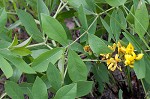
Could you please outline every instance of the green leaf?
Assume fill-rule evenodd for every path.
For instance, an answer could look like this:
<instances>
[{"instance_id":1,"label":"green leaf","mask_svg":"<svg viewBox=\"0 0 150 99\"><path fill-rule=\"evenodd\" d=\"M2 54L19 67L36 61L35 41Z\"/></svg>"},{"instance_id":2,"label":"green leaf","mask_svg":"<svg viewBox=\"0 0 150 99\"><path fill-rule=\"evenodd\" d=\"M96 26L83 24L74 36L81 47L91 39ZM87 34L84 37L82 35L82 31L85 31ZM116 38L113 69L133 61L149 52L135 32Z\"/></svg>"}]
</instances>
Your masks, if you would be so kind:
<instances>
[{"instance_id":1,"label":"green leaf","mask_svg":"<svg viewBox=\"0 0 150 99\"><path fill-rule=\"evenodd\" d=\"M122 1L118 0L104 0L110 5L116 7L124 4L127 0L120 0Z\"/></svg>"},{"instance_id":2,"label":"green leaf","mask_svg":"<svg viewBox=\"0 0 150 99\"><path fill-rule=\"evenodd\" d=\"M83 80L83 81L87 79L87 75L88 73L87 68L83 61L81 59L74 51L70 50L69 49L68 60L68 72L70 77L72 81L76 82L77 81Z\"/></svg>"},{"instance_id":3,"label":"green leaf","mask_svg":"<svg viewBox=\"0 0 150 99\"><path fill-rule=\"evenodd\" d=\"M34 59L41 55L41 54L46 52L47 51L49 50L47 49L39 49L37 50L32 50L32 54L31 55Z\"/></svg>"},{"instance_id":4,"label":"green leaf","mask_svg":"<svg viewBox=\"0 0 150 99\"><path fill-rule=\"evenodd\" d=\"M92 67L92 71L94 75L94 78L95 78L96 82L98 82L98 90L100 93L103 93L104 90L104 85L103 84L106 79L106 78L103 79L103 76L101 76L101 73L103 73L103 72L99 72L99 67L95 66ZM107 77L108 76L108 71L107 71L107 75L105 77ZM105 83L107 83L106 81ZM104 72L105 73L105 72ZM104 75L104 74L103 75ZM109 78L108 78L109 79Z\"/></svg>"},{"instance_id":5,"label":"green leaf","mask_svg":"<svg viewBox=\"0 0 150 99\"><path fill-rule=\"evenodd\" d=\"M2 27L1 29L0 27L0 39L3 40L10 42L12 42L12 30L8 30L6 27Z\"/></svg>"},{"instance_id":6,"label":"green leaf","mask_svg":"<svg viewBox=\"0 0 150 99\"><path fill-rule=\"evenodd\" d=\"M4 40L0 40L0 49L7 48L8 48L11 43L7 41Z\"/></svg>"},{"instance_id":7,"label":"green leaf","mask_svg":"<svg viewBox=\"0 0 150 99\"><path fill-rule=\"evenodd\" d=\"M38 14L38 18L40 21L40 25L42 25L41 18L41 13L43 13L47 15L50 15L49 10L43 1L44 0L37 0L37 8Z\"/></svg>"},{"instance_id":8,"label":"green leaf","mask_svg":"<svg viewBox=\"0 0 150 99\"><path fill-rule=\"evenodd\" d=\"M146 68L144 58L140 59L142 60L135 61L134 66L134 68L133 68L135 72L138 79L140 79L145 78L146 70Z\"/></svg>"},{"instance_id":9,"label":"green leaf","mask_svg":"<svg viewBox=\"0 0 150 99\"><path fill-rule=\"evenodd\" d=\"M47 7L43 1L44 0L38 0L37 3L37 8L39 16L40 16L41 13L43 13L47 15L50 15L49 11ZM40 18L39 17L39 19L40 19Z\"/></svg>"},{"instance_id":10,"label":"green leaf","mask_svg":"<svg viewBox=\"0 0 150 99\"><path fill-rule=\"evenodd\" d=\"M117 41L118 41L121 33L121 28L119 24L117 23L120 22L119 19L118 11L116 10L114 10L111 15L110 22L110 27L113 34L116 40Z\"/></svg>"},{"instance_id":11,"label":"green leaf","mask_svg":"<svg viewBox=\"0 0 150 99\"><path fill-rule=\"evenodd\" d=\"M38 77L37 77L33 85L32 90L33 99L48 99L47 88L44 82Z\"/></svg>"},{"instance_id":12,"label":"green leaf","mask_svg":"<svg viewBox=\"0 0 150 99\"><path fill-rule=\"evenodd\" d=\"M135 20L134 18L135 24L135 32L137 32L137 34L141 37L143 37L147 30L149 25L149 17L147 9L145 3L141 2L140 4L139 2L139 5L136 11L135 12Z\"/></svg>"},{"instance_id":13,"label":"green leaf","mask_svg":"<svg viewBox=\"0 0 150 99\"><path fill-rule=\"evenodd\" d=\"M127 24L126 19L122 10L120 9L116 10L118 11L119 22L121 26L119 26L123 29L126 29L127 28Z\"/></svg>"},{"instance_id":14,"label":"green leaf","mask_svg":"<svg viewBox=\"0 0 150 99\"><path fill-rule=\"evenodd\" d=\"M75 99L77 90L77 85L75 82L74 84L66 85L59 89L56 94L54 98L55 99Z\"/></svg>"},{"instance_id":15,"label":"green leaf","mask_svg":"<svg viewBox=\"0 0 150 99\"><path fill-rule=\"evenodd\" d=\"M13 40L11 44L8 48L10 49L14 47L12 46L16 46L18 44L18 40L16 35L15 35Z\"/></svg>"},{"instance_id":16,"label":"green leaf","mask_svg":"<svg viewBox=\"0 0 150 99\"><path fill-rule=\"evenodd\" d=\"M10 64L0 55L0 62L1 60L0 67L1 69L7 78L11 77L13 74L13 70Z\"/></svg>"},{"instance_id":17,"label":"green leaf","mask_svg":"<svg viewBox=\"0 0 150 99\"><path fill-rule=\"evenodd\" d=\"M148 55L143 54L145 55L143 56L146 56L144 60L145 61L146 69L145 80L149 85L150 83L150 76L149 78L150 72L150 66L149 68L150 64L150 56Z\"/></svg>"},{"instance_id":18,"label":"green leaf","mask_svg":"<svg viewBox=\"0 0 150 99\"><path fill-rule=\"evenodd\" d=\"M32 53L31 51L25 48L21 47L22 48L15 48L11 50L9 50L13 53L17 54L21 56L26 56Z\"/></svg>"},{"instance_id":19,"label":"green leaf","mask_svg":"<svg viewBox=\"0 0 150 99\"><path fill-rule=\"evenodd\" d=\"M66 33L63 27L57 20L50 16L44 15L46 14L41 14L42 28L44 32L45 33L49 36L48 37L58 42L62 45L64 46L68 45L68 41Z\"/></svg>"},{"instance_id":20,"label":"green leaf","mask_svg":"<svg viewBox=\"0 0 150 99\"><path fill-rule=\"evenodd\" d=\"M130 43L132 43L136 50L140 52L142 49L140 46L140 45L135 38L134 35L130 34L131 33L122 32L123 34Z\"/></svg>"},{"instance_id":21,"label":"green leaf","mask_svg":"<svg viewBox=\"0 0 150 99\"><path fill-rule=\"evenodd\" d=\"M108 39L109 43L111 39L114 39L110 26L107 24L105 20L100 17L102 23L104 27L107 31L109 34L107 35L109 35Z\"/></svg>"},{"instance_id":22,"label":"green leaf","mask_svg":"<svg viewBox=\"0 0 150 99\"><path fill-rule=\"evenodd\" d=\"M88 29L87 19L85 13L83 9L83 8L82 4L78 9L78 17L82 26L83 29L86 30Z\"/></svg>"},{"instance_id":23,"label":"green leaf","mask_svg":"<svg viewBox=\"0 0 150 99\"><path fill-rule=\"evenodd\" d=\"M127 16L126 19L129 23L130 21L130 24L134 24L134 15L133 17L134 13L134 6L131 6L130 12Z\"/></svg>"},{"instance_id":24,"label":"green leaf","mask_svg":"<svg viewBox=\"0 0 150 99\"><path fill-rule=\"evenodd\" d=\"M91 9L91 10L95 12L96 10L95 2L96 4L95 0L85 0L88 5Z\"/></svg>"},{"instance_id":25,"label":"green leaf","mask_svg":"<svg viewBox=\"0 0 150 99\"><path fill-rule=\"evenodd\" d=\"M6 25L7 19L7 14L5 10L6 9L0 9L0 28L2 28Z\"/></svg>"},{"instance_id":26,"label":"green leaf","mask_svg":"<svg viewBox=\"0 0 150 99\"><path fill-rule=\"evenodd\" d=\"M20 78L22 74L22 72L18 69L15 67L13 67L13 74L11 78L9 79L12 81L17 83Z\"/></svg>"},{"instance_id":27,"label":"green leaf","mask_svg":"<svg viewBox=\"0 0 150 99\"><path fill-rule=\"evenodd\" d=\"M88 32L89 34L95 34L96 31L96 28L97 28L97 19L95 20L96 17L90 17L90 18L87 18L89 27L91 24L94 24L90 27ZM95 21L95 22L94 21ZM94 23L93 23L94 22Z\"/></svg>"},{"instance_id":28,"label":"green leaf","mask_svg":"<svg viewBox=\"0 0 150 99\"><path fill-rule=\"evenodd\" d=\"M21 43L15 46L12 47L16 48L25 47L27 46L31 43L32 39L31 37Z\"/></svg>"},{"instance_id":29,"label":"green leaf","mask_svg":"<svg viewBox=\"0 0 150 99\"><path fill-rule=\"evenodd\" d=\"M47 77L47 75L43 75L41 78L45 84L46 84L47 88L48 89L52 87ZM52 90L53 90L53 89L52 88Z\"/></svg>"},{"instance_id":30,"label":"green leaf","mask_svg":"<svg viewBox=\"0 0 150 99\"><path fill-rule=\"evenodd\" d=\"M53 64L55 64L57 61L58 60L60 59L63 53L64 52L62 48L57 48L50 50L43 53L34 60L31 66L35 71L42 72L46 71L49 63L50 62Z\"/></svg>"},{"instance_id":31,"label":"green leaf","mask_svg":"<svg viewBox=\"0 0 150 99\"><path fill-rule=\"evenodd\" d=\"M6 81L5 88L6 92L8 95L9 96L13 99L24 99L24 95L23 92L19 86L19 85L11 81Z\"/></svg>"},{"instance_id":32,"label":"green leaf","mask_svg":"<svg viewBox=\"0 0 150 99\"><path fill-rule=\"evenodd\" d=\"M32 88L33 84L31 83L23 82L20 84L19 85L21 88L24 94L25 94L30 97L29 98L29 99L33 99L32 93L31 89L32 91Z\"/></svg>"},{"instance_id":33,"label":"green leaf","mask_svg":"<svg viewBox=\"0 0 150 99\"><path fill-rule=\"evenodd\" d=\"M25 73L34 74L35 74L35 72L23 59L17 56L12 54L10 51L6 50L2 50L0 53L2 56L8 60L13 64L21 71Z\"/></svg>"},{"instance_id":34,"label":"green leaf","mask_svg":"<svg viewBox=\"0 0 150 99\"><path fill-rule=\"evenodd\" d=\"M70 49L76 51L80 52L84 52L83 47L80 43L76 42L74 44L70 45L70 46ZM71 44L73 41L71 40L69 40L69 43Z\"/></svg>"},{"instance_id":35,"label":"green leaf","mask_svg":"<svg viewBox=\"0 0 150 99\"><path fill-rule=\"evenodd\" d=\"M88 34L88 41L91 48L93 52L97 54L97 55L110 53L113 51L111 50L107 47L107 46L101 39L96 36L92 34Z\"/></svg>"},{"instance_id":36,"label":"green leaf","mask_svg":"<svg viewBox=\"0 0 150 99\"><path fill-rule=\"evenodd\" d=\"M59 71L56 67L56 66L51 63L49 63L49 66L47 70L47 76L49 81L52 86L56 91L61 87L62 83L62 81L61 76Z\"/></svg>"},{"instance_id":37,"label":"green leaf","mask_svg":"<svg viewBox=\"0 0 150 99\"><path fill-rule=\"evenodd\" d=\"M93 67L94 76L98 82L100 80L104 83L109 83L109 79L108 70L106 66L102 63Z\"/></svg>"},{"instance_id":38,"label":"green leaf","mask_svg":"<svg viewBox=\"0 0 150 99\"><path fill-rule=\"evenodd\" d=\"M93 83L93 81L80 81L78 82L77 83L77 93L76 97L79 97L84 96L91 92Z\"/></svg>"},{"instance_id":39,"label":"green leaf","mask_svg":"<svg viewBox=\"0 0 150 99\"><path fill-rule=\"evenodd\" d=\"M42 42L43 41L42 34L39 30L35 22L33 17L28 13L22 10L18 9L17 12L17 14L22 24L25 28L28 34L33 37L33 39L39 42Z\"/></svg>"},{"instance_id":40,"label":"green leaf","mask_svg":"<svg viewBox=\"0 0 150 99\"><path fill-rule=\"evenodd\" d=\"M94 13L91 8L88 4L86 0L75 0L77 1L73 0L67 0L69 4L69 5L73 6L76 10L82 5L84 9L84 12L87 14L93 14Z\"/></svg>"},{"instance_id":41,"label":"green leaf","mask_svg":"<svg viewBox=\"0 0 150 99\"><path fill-rule=\"evenodd\" d=\"M37 7L37 0L26 0L27 4L29 4L32 8L36 9Z\"/></svg>"},{"instance_id":42,"label":"green leaf","mask_svg":"<svg viewBox=\"0 0 150 99\"><path fill-rule=\"evenodd\" d=\"M118 93L119 99L123 99L123 95L122 97L123 93L123 92L120 88L119 91L119 95Z\"/></svg>"},{"instance_id":43,"label":"green leaf","mask_svg":"<svg viewBox=\"0 0 150 99\"><path fill-rule=\"evenodd\" d=\"M96 31L96 27L97 27L97 20L95 16L93 17L93 16L87 16L87 19L86 20L88 20L87 24L88 23L88 26L90 26L90 28L89 27L87 27L87 29L85 29L82 26L80 31L80 35L82 35L83 33L85 33L86 30L88 30L88 32L89 34L95 34ZM87 41L88 38L88 35L86 34L80 38L80 43ZM96 19L96 20L95 20ZM92 24L92 25L91 24ZM90 25L91 25L91 26ZM89 29L88 28L89 28Z\"/></svg>"}]
</instances>

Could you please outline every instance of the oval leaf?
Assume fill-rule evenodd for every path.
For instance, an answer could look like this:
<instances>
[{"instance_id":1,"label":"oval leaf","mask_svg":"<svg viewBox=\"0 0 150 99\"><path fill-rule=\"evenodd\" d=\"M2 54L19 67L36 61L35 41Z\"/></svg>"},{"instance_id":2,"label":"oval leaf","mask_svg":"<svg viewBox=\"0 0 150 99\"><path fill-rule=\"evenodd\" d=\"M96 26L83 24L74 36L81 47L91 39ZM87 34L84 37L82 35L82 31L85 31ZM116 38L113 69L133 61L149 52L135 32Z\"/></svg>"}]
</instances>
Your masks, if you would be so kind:
<instances>
[{"instance_id":1,"label":"oval leaf","mask_svg":"<svg viewBox=\"0 0 150 99\"><path fill-rule=\"evenodd\" d=\"M16 69L18 69L23 72L25 73L34 74L35 74L35 72L23 59L15 55L13 55L10 51L4 50L1 52L0 53L1 55L8 60L18 68Z\"/></svg>"},{"instance_id":2,"label":"oval leaf","mask_svg":"<svg viewBox=\"0 0 150 99\"><path fill-rule=\"evenodd\" d=\"M92 1L94 0L90 0L92 3L90 3L91 5L88 4L89 2L88 3L89 0L88 1L86 0L67 0L69 4L70 5L74 7L76 9L77 9L82 5L85 13L88 14L93 14L94 11L90 8L93 8L90 6L95 3ZM95 6L96 5L94 5L94 6Z\"/></svg>"},{"instance_id":3,"label":"oval leaf","mask_svg":"<svg viewBox=\"0 0 150 99\"><path fill-rule=\"evenodd\" d=\"M42 42L43 41L42 34L37 27L36 23L35 22L33 17L28 13L22 10L18 9L17 12L17 14L21 22L25 28L29 35L33 37L33 39L39 42Z\"/></svg>"},{"instance_id":4,"label":"oval leaf","mask_svg":"<svg viewBox=\"0 0 150 99\"><path fill-rule=\"evenodd\" d=\"M42 1L44 0L38 0L37 3L37 8L39 16L40 16L40 13L45 13L43 14L49 15L50 14L48 9L44 2Z\"/></svg>"},{"instance_id":5,"label":"oval leaf","mask_svg":"<svg viewBox=\"0 0 150 99\"><path fill-rule=\"evenodd\" d=\"M111 50L110 50L107 46L101 39L96 36L92 34L88 34L88 38L89 44L93 52L99 55L101 54L105 54L110 53L113 51Z\"/></svg>"},{"instance_id":6,"label":"oval leaf","mask_svg":"<svg viewBox=\"0 0 150 99\"><path fill-rule=\"evenodd\" d=\"M44 15L46 14L41 14L42 28L44 32L45 33L49 36L48 37L58 42L62 45L64 46L68 45L68 42L66 33L63 27L62 26L57 20L50 16Z\"/></svg>"},{"instance_id":7,"label":"oval leaf","mask_svg":"<svg viewBox=\"0 0 150 99\"><path fill-rule=\"evenodd\" d=\"M135 60L134 67L135 68L133 68L135 72L138 79L140 79L145 78L146 70L146 68L144 58L140 59L142 60L136 61Z\"/></svg>"},{"instance_id":8,"label":"oval leaf","mask_svg":"<svg viewBox=\"0 0 150 99\"><path fill-rule=\"evenodd\" d=\"M59 70L55 67L57 66L55 66L51 63L49 63L49 66L47 70L47 76L49 81L52 86L56 91L61 87L61 83L62 81L61 76Z\"/></svg>"},{"instance_id":9,"label":"oval leaf","mask_svg":"<svg viewBox=\"0 0 150 99\"><path fill-rule=\"evenodd\" d=\"M69 49L68 60L68 72L70 77L72 81L77 82L75 81L86 80L87 79L87 75L88 73L87 68L83 61L81 59L74 51L70 50Z\"/></svg>"},{"instance_id":10,"label":"oval leaf","mask_svg":"<svg viewBox=\"0 0 150 99\"><path fill-rule=\"evenodd\" d=\"M1 60L0 67L1 69L7 78L11 77L13 74L13 70L10 64L0 55L0 62Z\"/></svg>"},{"instance_id":11,"label":"oval leaf","mask_svg":"<svg viewBox=\"0 0 150 99\"><path fill-rule=\"evenodd\" d=\"M93 81L81 81L77 82L77 93L76 97L80 97L86 95L90 92L91 92L93 83Z\"/></svg>"},{"instance_id":12,"label":"oval leaf","mask_svg":"<svg viewBox=\"0 0 150 99\"><path fill-rule=\"evenodd\" d=\"M59 89L56 94L54 98L55 99L75 99L76 95L77 88L77 84L76 83L74 84L66 85Z\"/></svg>"},{"instance_id":13,"label":"oval leaf","mask_svg":"<svg viewBox=\"0 0 150 99\"><path fill-rule=\"evenodd\" d=\"M49 51L47 51L43 53L34 60L31 66L32 66L33 69L38 72L42 72L46 71L49 63L50 61L53 65L54 64L56 63L58 59L60 59L63 53L64 52L62 48L57 48L53 49Z\"/></svg>"},{"instance_id":14,"label":"oval leaf","mask_svg":"<svg viewBox=\"0 0 150 99\"><path fill-rule=\"evenodd\" d=\"M136 11L135 12L135 30L140 37L143 37L147 30L149 25L149 17L147 9L145 4L143 2L141 5L140 3Z\"/></svg>"},{"instance_id":15,"label":"oval leaf","mask_svg":"<svg viewBox=\"0 0 150 99\"><path fill-rule=\"evenodd\" d=\"M37 77L33 85L32 90L33 99L48 99L47 88L44 82L38 77Z\"/></svg>"},{"instance_id":16,"label":"oval leaf","mask_svg":"<svg viewBox=\"0 0 150 99\"><path fill-rule=\"evenodd\" d=\"M127 0L105 0L109 5L114 6L116 7L124 4Z\"/></svg>"},{"instance_id":17,"label":"oval leaf","mask_svg":"<svg viewBox=\"0 0 150 99\"><path fill-rule=\"evenodd\" d=\"M24 95L22 90L21 89L18 85L18 84L15 83L11 81L7 81L5 85L5 89L8 95L13 99L24 99Z\"/></svg>"},{"instance_id":18,"label":"oval leaf","mask_svg":"<svg viewBox=\"0 0 150 99\"><path fill-rule=\"evenodd\" d=\"M0 28L3 28L5 25L7 21L7 14L5 10L6 9L0 9Z\"/></svg>"}]
</instances>

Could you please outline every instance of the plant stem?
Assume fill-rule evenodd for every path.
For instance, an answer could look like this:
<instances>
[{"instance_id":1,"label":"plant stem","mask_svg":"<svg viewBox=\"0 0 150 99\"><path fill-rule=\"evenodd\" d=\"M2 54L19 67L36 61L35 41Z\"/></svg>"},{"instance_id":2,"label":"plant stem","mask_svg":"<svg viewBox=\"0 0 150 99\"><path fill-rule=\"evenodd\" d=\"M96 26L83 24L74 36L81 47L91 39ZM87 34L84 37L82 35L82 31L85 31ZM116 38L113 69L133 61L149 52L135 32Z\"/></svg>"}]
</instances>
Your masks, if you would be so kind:
<instances>
[{"instance_id":1,"label":"plant stem","mask_svg":"<svg viewBox=\"0 0 150 99\"><path fill-rule=\"evenodd\" d=\"M84 30L86 31L77 38L77 39L67 46L65 47L67 48L72 45L77 41L83 36L87 33L88 33L89 30L93 25L100 15L101 15L115 8L116 7L113 7L101 13L97 14L96 15L95 19L93 21L90 25L87 30Z\"/></svg>"},{"instance_id":2,"label":"plant stem","mask_svg":"<svg viewBox=\"0 0 150 99\"><path fill-rule=\"evenodd\" d=\"M62 3L61 1L58 7L54 16L52 17L55 18L56 18L57 14L60 12L60 8L61 8Z\"/></svg>"},{"instance_id":3,"label":"plant stem","mask_svg":"<svg viewBox=\"0 0 150 99\"><path fill-rule=\"evenodd\" d=\"M68 70L68 66L67 64L64 74L64 79Z\"/></svg>"},{"instance_id":4,"label":"plant stem","mask_svg":"<svg viewBox=\"0 0 150 99\"><path fill-rule=\"evenodd\" d=\"M7 94L8 93L3 93L0 98L1 99L3 99Z\"/></svg>"},{"instance_id":5,"label":"plant stem","mask_svg":"<svg viewBox=\"0 0 150 99\"><path fill-rule=\"evenodd\" d=\"M87 62L89 61L90 62L106 62L106 60L98 60L86 59L81 60Z\"/></svg>"},{"instance_id":6,"label":"plant stem","mask_svg":"<svg viewBox=\"0 0 150 99\"><path fill-rule=\"evenodd\" d=\"M36 47L37 46L45 45L45 42L40 43L36 44L26 46L26 48Z\"/></svg>"},{"instance_id":7,"label":"plant stem","mask_svg":"<svg viewBox=\"0 0 150 99\"><path fill-rule=\"evenodd\" d=\"M129 87L129 88L133 94L133 91L131 81L130 72L130 68L127 68L127 79Z\"/></svg>"},{"instance_id":8,"label":"plant stem","mask_svg":"<svg viewBox=\"0 0 150 99\"><path fill-rule=\"evenodd\" d=\"M74 16L73 19L74 21L78 27L81 27L80 23L78 21ZM69 7L66 5L65 8L68 10L66 11L70 11ZM66 3L62 0L59 1L63 2L64 5Z\"/></svg>"}]
</instances>

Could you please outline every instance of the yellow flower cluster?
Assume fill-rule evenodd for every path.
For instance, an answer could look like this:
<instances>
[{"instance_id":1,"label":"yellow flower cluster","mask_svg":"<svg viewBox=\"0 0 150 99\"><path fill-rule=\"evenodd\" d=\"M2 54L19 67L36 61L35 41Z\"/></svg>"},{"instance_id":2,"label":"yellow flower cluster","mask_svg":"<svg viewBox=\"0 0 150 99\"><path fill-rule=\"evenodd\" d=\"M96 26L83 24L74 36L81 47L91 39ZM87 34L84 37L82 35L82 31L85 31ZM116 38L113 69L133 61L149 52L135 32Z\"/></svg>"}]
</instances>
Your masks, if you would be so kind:
<instances>
[{"instance_id":1,"label":"yellow flower cluster","mask_svg":"<svg viewBox=\"0 0 150 99\"><path fill-rule=\"evenodd\" d=\"M133 45L130 43L129 44L126 49L126 52L124 56L125 60L125 62L124 62L127 67L128 64L131 68L135 67L133 65L135 61L135 60L139 60L143 57L144 53L143 55L142 53L137 55L135 54Z\"/></svg>"},{"instance_id":2,"label":"yellow flower cluster","mask_svg":"<svg viewBox=\"0 0 150 99\"><path fill-rule=\"evenodd\" d=\"M143 56L143 55L142 53L137 55L135 54L133 45L130 43L129 43L127 47L122 46L120 42L116 43L118 44L114 43L112 46L108 46L112 51L113 49L113 53L103 54L99 54L104 57L101 59L106 60L107 64L109 70L114 71L117 69L120 69L118 70L122 71L121 68L122 67L118 64L121 62L122 62L126 65L124 66L130 66L132 68L134 67L134 63L136 60L140 60Z\"/></svg>"}]
</instances>

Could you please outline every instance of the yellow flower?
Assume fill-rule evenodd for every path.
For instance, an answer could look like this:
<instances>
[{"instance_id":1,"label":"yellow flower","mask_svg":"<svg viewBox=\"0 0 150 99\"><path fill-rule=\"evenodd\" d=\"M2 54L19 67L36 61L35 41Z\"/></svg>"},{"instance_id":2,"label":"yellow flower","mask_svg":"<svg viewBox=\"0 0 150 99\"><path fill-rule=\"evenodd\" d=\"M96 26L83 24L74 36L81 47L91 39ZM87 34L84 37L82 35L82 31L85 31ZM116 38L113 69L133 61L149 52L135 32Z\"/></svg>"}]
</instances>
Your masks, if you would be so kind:
<instances>
[{"instance_id":1,"label":"yellow flower","mask_svg":"<svg viewBox=\"0 0 150 99\"><path fill-rule=\"evenodd\" d=\"M83 48L85 52L92 52L92 51L89 45L85 45L87 46L83 46L85 47Z\"/></svg>"},{"instance_id":2,"label":"yellow flower","mask_svg":"<svg viewBox=\"0 0 150 99\"><path fill-rule=\"evenodd\" d=\"M129 60L124 60L126 61L124 62L126 67L128 65L131 64Z\"/></svg>"},{"instance_id":3,"label":"yellow flower","mask_svg":"<svg viewBox=\"0 0 150 99\"><path fill-rule=\"evenodd\" d=\"M145 54L139 54L137 55L133 52L135 51L131 52L129 53L131 54L125 54L124 56L125 60L124 64L125 62L125 66L129 65L132 69L134 66L135 59L136 60L140 60L143 56ZM133 47L133 49L134 49L134 48Z\"/></svg>"},{"instance_id":4,"label":"yellow flower","mask_svg":"<svg viewBox=\"0 0 150 99\"><path fill-rule=\"evenodd\" d=\"M139 53L135 59L138 60L142 59L142 58L144 54L141 53L140 55Z\"/></svg>"},{"instance_id":5,"label":"yellow flower","mask_svg":"<svg viewBox=\"0 0 150 99\"><path fill-rule=\"evenodd\" d=\"M114 64L112 68L109 70L114 71L115 71L117 67L117 64Z\"/></svg>"},{"instance_id":6,"label":"yellow flower","mask_svg":"<svg viewBox=\"0 0 150 99\"><path fill-rule=\"evenodd\" d=\"M127 54L125 56L125 60L133 61L135 59L134 56Z\"/></svg>"},{"instance_id":7,"label":"yellow flower","mask_svg":"<svg viewBox=\"0 0 150 99\"><path fill-rule=\"evenodd\" d=\"M130 43L129 43L126 49L126 53L128 54L132 54L130 53L134 52L134 48L132 44Z\"/></svg>"},{"instance_id":8,"label":"yellow flower","mask_svg":"<svg viewBox=\"0 0 150 99\"><path fill-rule=\"evenodd\" d=\"M100 56L103 56L103 59L108 59L110 55L109 53L107 54L100 54Z\"/></svg>"},{"instance_id":9,"label":"yellow flower","mask_svg":"<svg viewBox=\"0 0 150 99\"><path fill-rule=\"evenodd\" d=\"M130 42L127 46L127 47L122 46L120 42L116 43L118 44L114 43L112 46L108 45L108 46L112 51L113 49L113 53L104 54L100 54L100 55L103 56L102 60L106 60L107 65L109 70L114 71L117 69L120 69L118 70L122 71L121 66L118 66L118 63L122 61L123 61L125 66L130 66L132 69L134 66L134 62L138 60L142 59L142 58L144 54L141 53L141 54L136 55L135 51L134 53L134 48L132 44ZM119 51L116 51L116 47L117 49ZM115 58L114 56L115 53Z\"/></svg>"},{"instance_id":10,"label":"yellow flower","mask_svg":"<svg viewBox=\"0 0 150 99\"><path fill-rule=\"evenodd\" d=\"M123 47L119 41L117 44L118 50L118 54L124 54L126 52L126 48L124 46Z\"/></svg>"},{"instance_id":11,"label":"yellow flower","mask_svg":"<svg viewBox=\"0 0 150 99\"><path fill-rule=\"evenodd\" d=\"M117 58L120 56L117 54L115 56L115 60L118 62L122 61L120 60L122 59Z\"/></svg>"},{"instance_id":12,"label":"yellow flower","mask_svg":"<svg viewBox=\"0 0 150 99\"><path fill-rule=\"evenodd\" d=\"M135 66L132 65L128 65L132 68Z\"/></svg>"},{"instance_id":13,"label":"yellow flower","mask_svg":"<svg viewBox=\"0 0 150 99\"><path fill-rule=\"evenodd\" d=\"M114 71L116 70L116 68L120 70L121 71L122 71L120 66L118 66L118 62L122 61L121 60L120 58L119 60L119 55L117 54L116 53L115 58L113 58L107 59L107 65L109 70Z\"/></svg>"},{"instance_id":14,"label":"yellow flower","mask_svg":"<svg viewBox=\"0 0 150 99\"><path fill-rule=\"evenodd\" d=\"M109 48L114 51L115 51L115 50L117 46L114 42L113 46L108 45L108 49Z\"/></svg>"}]
</instances>

